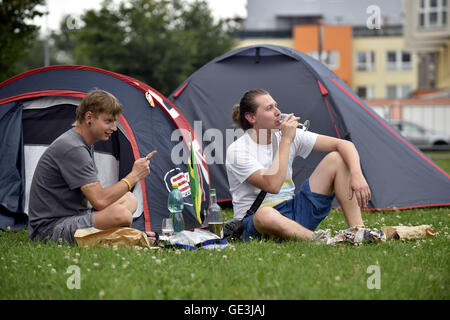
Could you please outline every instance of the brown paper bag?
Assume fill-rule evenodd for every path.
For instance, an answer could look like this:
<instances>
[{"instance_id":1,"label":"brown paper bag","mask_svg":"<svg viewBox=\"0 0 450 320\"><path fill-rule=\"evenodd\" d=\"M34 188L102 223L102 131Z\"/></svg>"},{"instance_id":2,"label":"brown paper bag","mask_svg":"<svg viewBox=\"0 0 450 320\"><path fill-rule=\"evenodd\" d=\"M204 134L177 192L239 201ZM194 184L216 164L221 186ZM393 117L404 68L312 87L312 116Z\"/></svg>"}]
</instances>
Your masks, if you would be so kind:
<instances>
[{"instance_id":1,"label":"brown paper bag","mask_svg":"<svg viewBox=\"0 0 450 320\"><path fill-rule=\"evenodd\" d=\"M100 230L92 228L84 229L79 229L76 231L74 237L79 247L101 246L99 247L107 246L122 245L128 247L138 246L146 248L150 248L150 244L147 237L146 233L133 228L123 227L113 228L104 230Z\"/></svg>"},{"instance_id":2,"label":"brown paper bag","mask_svg":"<svg viewBox=\"0 0 450 320\"><path fill-rule=\"evenodd\" d=\"M430 225L422 225L418 226L385 226L380 229L385 233L387 240L393 239L398 240L405 240L420 239L432 237L436 235L437 231Z\"/></svg>"}]
</instances>

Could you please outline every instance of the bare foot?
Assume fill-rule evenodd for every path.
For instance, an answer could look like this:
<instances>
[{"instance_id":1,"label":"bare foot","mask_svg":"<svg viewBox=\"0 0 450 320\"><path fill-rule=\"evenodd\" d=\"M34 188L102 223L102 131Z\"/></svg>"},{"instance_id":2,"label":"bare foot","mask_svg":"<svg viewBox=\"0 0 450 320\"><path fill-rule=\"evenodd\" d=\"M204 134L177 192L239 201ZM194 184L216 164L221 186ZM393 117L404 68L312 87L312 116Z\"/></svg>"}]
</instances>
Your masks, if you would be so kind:
<instances>
[{"instance_id":1,"label":"bare foot","mask_svg":"<svg viewBox=\"0 0 450 320\"><path fill-rule=\"evenodd\" d=\"M151 244L155 244L159 238L159 235L157 233L153 232L146 232L146 233L148 237L148 239Z\"/></svg>"}]
</instances>

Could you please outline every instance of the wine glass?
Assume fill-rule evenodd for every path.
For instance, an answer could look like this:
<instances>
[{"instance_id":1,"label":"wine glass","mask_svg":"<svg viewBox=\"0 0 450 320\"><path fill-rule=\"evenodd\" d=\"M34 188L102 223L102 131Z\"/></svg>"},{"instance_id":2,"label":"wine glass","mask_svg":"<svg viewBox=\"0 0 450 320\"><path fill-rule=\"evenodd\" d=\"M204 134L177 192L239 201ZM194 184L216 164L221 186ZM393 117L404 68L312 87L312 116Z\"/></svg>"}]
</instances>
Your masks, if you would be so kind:
<instances>
[{"instance_id":1,"label":"wine glass","mask_svg":"<svg viewBox=\"0 0 450 320\"><path fill-rule=\"evenodd\" d=\"M305 120L304 123L299 123L299 124L298 128L304 131L306 131L308 130L310 126L310 122L309 120ZM289 114L283 113L281 113L280 118L281 121L283 121L283 119Z\"/></svg>"},{"instance_id":2,"label":"wine glass","mask_svg":"<svg viewBox=\"0 0 450 320\"><path fill-rule=\"evenodd\" d=\"M173 219L171 218L163 218L162 223L162 235L167 236L172 236L174 232Z\"/></svg>"}]
</instances>

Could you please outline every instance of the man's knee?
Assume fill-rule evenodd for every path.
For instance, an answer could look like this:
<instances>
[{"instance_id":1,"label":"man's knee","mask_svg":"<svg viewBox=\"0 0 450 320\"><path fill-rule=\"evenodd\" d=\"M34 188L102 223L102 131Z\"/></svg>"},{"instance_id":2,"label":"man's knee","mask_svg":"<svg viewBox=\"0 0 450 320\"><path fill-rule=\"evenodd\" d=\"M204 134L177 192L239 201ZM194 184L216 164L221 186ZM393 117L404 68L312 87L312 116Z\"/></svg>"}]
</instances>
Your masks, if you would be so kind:
<instances>
[{"instance_id":1,"label":"man's knee","mask_svg":"<svg viewBox=\"0 0 450 320\"><path fill-rule=\"evenodd\" d=\"M131 213L133 213L136 211L137 207L137 200L133 193L129 192L127 192L124 196L125 201L124 205L126 206Z\"/></svg>"},{"instance_id":2,"label":"man's knee","mask_svg":"<svg viewBox=\"0 0 450 320\"><path fill-rule=\"evenodd\" d=\"M337 168L339 168L346 165L342 157L339 152L335 151L328 153L326 157L327 161L329 161Z\"/></svg>"},{"instance_id":3,"label":"man's knee","mask_svg":"<svg viewBox=\"0 0 450 320\"><path fill-rule=\"evenodd\" d=\"M113 220L113 223L118 226L131 226L132 222L132 213L127 206L123 205L116 205L114 209L111 216Z\"/></svg>"},{"instance_id":4,"label":"man's knee","mask_svg":"<svg viewBox=\"0 0 450 320\"><path fill-rule=\"evenodd\" d=\"M124 196L126 200L132 201L136 201L136 198L133 193L129 192L127 192Z\"/></svg>"},{"instance_id":5,"label":"man's knee","mask_svg":"<svg viewBox=\"0 0 450 320\"><path fill-rule=\"evenodd\" d=\"M257 230L277 230L281 227L280 222L280 213L274 209L270 207L263 207L256 212L254 217L253 220L254 225Z\"/></svg>"}]
</instances>

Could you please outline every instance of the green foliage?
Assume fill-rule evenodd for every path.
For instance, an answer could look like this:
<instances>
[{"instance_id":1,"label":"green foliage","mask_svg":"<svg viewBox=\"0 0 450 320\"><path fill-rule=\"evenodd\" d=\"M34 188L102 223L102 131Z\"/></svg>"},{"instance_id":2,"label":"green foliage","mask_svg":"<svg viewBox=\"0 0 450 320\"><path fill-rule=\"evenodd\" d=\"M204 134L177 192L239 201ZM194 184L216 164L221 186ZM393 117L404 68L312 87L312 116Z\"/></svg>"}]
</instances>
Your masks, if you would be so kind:
<instances>
[{"instance_id":1,"label":"green foliage","mask_svg":"<svg viewBox=\"0 0 450 320\"><path fill-rule=\"evenodd\" d=\"M36 17L45 14L36 6L44 4L44 0L10 0L8 1L0 1L0 82L5 80L16 74L20 68L16 63L26 56L29 51L29 47L33 45L33 42L37 36L38 27L31 24L31 20Z\"/></svg>"},{"instance_id":2,"label":"green foliage","mask_svg":"<svg viewBox=\"0 0 450 320\"><path fill-rule=\"evenodd\" d=\"M61 33L52 35L58 52L64 52L72 63L103 68L130 76L149 84L165 95L169 94L194 71L215 57L231 49L233 44L232 31L231 26L223 21L215 22L205 1L188 2L183 0L169 1L143 0L133 0L126 2L121 2L119 6L115 6L111 1L104 1L100 10L87 10L81 18L82 24L77 28L70 30L67 25L67 16L61 23Z\"/></svg>"}]
</instances>

